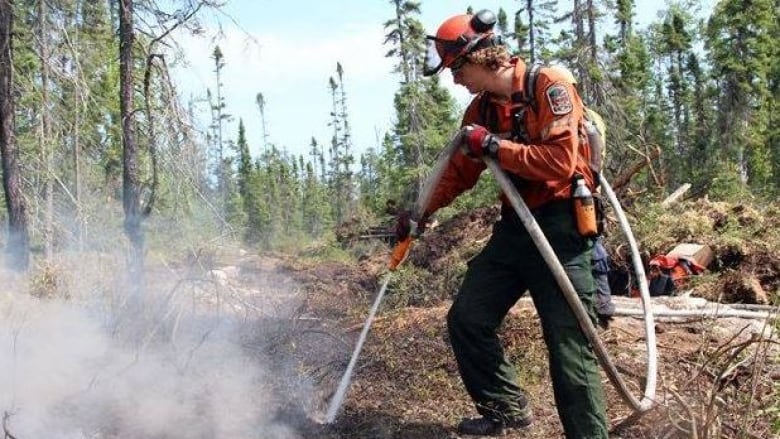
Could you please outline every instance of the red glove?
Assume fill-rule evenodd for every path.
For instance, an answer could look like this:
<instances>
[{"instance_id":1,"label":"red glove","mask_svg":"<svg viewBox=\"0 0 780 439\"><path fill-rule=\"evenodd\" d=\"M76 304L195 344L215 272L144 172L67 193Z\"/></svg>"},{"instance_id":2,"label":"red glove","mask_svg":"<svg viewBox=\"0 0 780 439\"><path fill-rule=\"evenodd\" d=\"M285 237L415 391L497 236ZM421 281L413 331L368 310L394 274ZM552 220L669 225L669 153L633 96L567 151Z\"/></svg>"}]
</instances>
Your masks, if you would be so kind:
<instances>
[{"instance_id":1,"label":"red glove","mask_svg":"<svg viewBox=\"0 0 780 439\"><path fill-rule=\"evenodd\" d=\"M492 157L496 157L498 149L498 139L488 131L485 127L474 124L466 137L466 145L468 149L468 155L478 158L481 158L486 155Z\"/></svg>"}]
</instances>

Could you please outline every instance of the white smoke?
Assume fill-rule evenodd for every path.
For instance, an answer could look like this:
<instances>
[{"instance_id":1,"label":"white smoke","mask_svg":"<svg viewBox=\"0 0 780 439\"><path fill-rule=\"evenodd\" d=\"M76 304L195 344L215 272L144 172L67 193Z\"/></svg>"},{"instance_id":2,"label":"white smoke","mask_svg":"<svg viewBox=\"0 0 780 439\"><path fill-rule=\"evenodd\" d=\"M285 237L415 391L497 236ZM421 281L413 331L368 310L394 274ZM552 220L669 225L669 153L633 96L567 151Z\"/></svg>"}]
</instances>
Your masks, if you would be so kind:
<instances>
[{"instance_id":1,"label":"white smoke","mask_svg":"<svg viewBox=\"0 0 780 439\"><path fill-rule=\"evenodd\" d=\"M157 309L173 312L151 312L152 318L130 315L112 316L103 302L54 299L38 300L23 293L6 293L0 300L0 413L5 419L3 428L17 438L75 439L88 438L257 438L286 439L298 437L294 431L274 419L279 406L290 403L278 391L280 382L295 380L294 371L262 364L262 354L247 349L246 345L258 335L256 322L244 314L219 312L225 305L203 307L192 305L196 298L188 297L166 303ZM137 321L145 331L130 331L122 321Z\"/></svg>"}]
</instances>

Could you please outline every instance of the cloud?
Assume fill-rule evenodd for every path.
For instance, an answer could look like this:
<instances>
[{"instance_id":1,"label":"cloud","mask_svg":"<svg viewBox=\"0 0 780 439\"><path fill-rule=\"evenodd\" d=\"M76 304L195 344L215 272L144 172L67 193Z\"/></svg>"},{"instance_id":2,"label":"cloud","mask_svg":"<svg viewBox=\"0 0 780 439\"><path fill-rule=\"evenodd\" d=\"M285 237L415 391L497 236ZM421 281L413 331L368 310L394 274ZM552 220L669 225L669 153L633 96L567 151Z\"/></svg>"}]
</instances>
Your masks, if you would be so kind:
<instances>
[{"instance_id":1,"label":"cloud","mask_svg":"<svg viewBox=\"0 0 780 439\"><path fill-rule=\"evenodd\" d=\"M383 56L387 49L382 44L384 36L382 27L377 25L345 25L328 34L298 33L294 32L249 34L233 28L226 29L219 40L183 35L177 38L186 53L188 65L176 70L175 76L183 96L205 96L207 87L214 90L216 82L214 61L211 57L215 45L219 45L224 57L225 66L221 73L222 91L226 105L226 111L234 116L234 121L226 127L230 136L234 138L236 120L240 117L245 120L250 145L257 151L260 141L259 112L255 103L256 93L262 93L266 102L266 123L271 141L296 153L305 153L311 137L317 137L322 144L331 137L327 124L332 105L328 83L330 76L335 78L337 61L343 66L352 127L355 144L375 144L376 129L384 130L388 128L392 118L392 98L399 79L391 73L393 61Z\"/></svg>"}]
</instances>

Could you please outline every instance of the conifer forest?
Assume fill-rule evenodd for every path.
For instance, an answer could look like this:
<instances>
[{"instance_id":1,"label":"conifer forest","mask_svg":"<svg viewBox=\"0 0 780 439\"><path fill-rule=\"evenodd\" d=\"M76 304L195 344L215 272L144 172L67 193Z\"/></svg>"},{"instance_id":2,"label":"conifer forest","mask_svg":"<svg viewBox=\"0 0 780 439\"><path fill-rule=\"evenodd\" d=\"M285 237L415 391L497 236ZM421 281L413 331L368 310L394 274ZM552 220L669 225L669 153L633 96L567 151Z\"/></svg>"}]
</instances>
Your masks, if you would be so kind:
<instances>
[{"instance_id":1,"label":"conifer forest","mask_svg":"<svg viewBox=\"0 0 780 439\"><path fill-rule=\"evenodd\" d=\"M312 138L305 154L290 154L293 145L262 144L260 156L250 157L243 122L237 132L226 132L223 123L232 106L221 94L220 68L227 62L217 45L209 55L214 63L213 85L206 92L212 120L194 122L167 69L176 56L169 32L178 26L196 29L199 17L219 2L173 1L169 11L152 2L16 1L3 3L2 139L9 254L23 267L30 248L41 248L48 256L61 241L89 243L89 222L103 221L102 212L122 207L128 239L140 246L142 223L147 217L190 218L194 214L217 230L226 231L254 246L265 248L321 236L351 217L380 213L387 199L407 199L459 122L460 110L436 78L423 78L421 71L425 31L417 17L425 2L393 1L395 13L384 21L386 56L394 60L398 78L394 127L382 136L381 146L353 144L349 113L349 75L335 59L332 76L321 79L332 95L332 110L321 119L332 131L331 138ZM682 182L692 183L694 193L720 197L751 195L770 199L776 197L780 180L780 152L776 105L779 79L777 3L769 0L755 2L721 1L705 21L694 20L688 11L694 2L673 2L656 22L643 30L633 26L634 2L510 2L498 12L498 26L513 52L532 62L564 64L579 78L583 100L606 117L609 130L606 176L614 179L639 159L653 162L625 190L655 194L674 191ZM487 187L463 203L474 205L493 200ZM271 112L258 89L255 97L261 114ZM255 121L256 115L231 115L236 118L253 118L251 126L264 130L274 128ZM558 23L571 23L557 33L550 31Z\"/></svg>"},{"instance_id":2,"label":"conifer forest","mask_svg":"<svg viewBox=\"0 0 780 439\"><path fill-rule=\"evenodd\" d=\"M342 326L359 327L377 283L370 265L386 259L394 218L387 205L408 208L415 200L440 151L460 127L463 109L439 76L423 77L426 39L420 11L435 0L364 0L384 3L387 16L375 20L385 37L380 49L392 63L395 82L392 126L371 145L356 144L352 119L351 71L335 58L331 75L320 79L332 105L317 121L330 135L297 146L272 142L274 103L266 101L267 90L245 90L256 111L240 115L225 94L223 68L231 63L216 41L207 57L213 69L200 98L184 95L172 70L183 58L177 35L200 33L204 22L230 0L0 0L0 145L4 202L0 208L4 292L0 290L0 319L14 324L0 330L0 344L23 338L23 329L36 313L19 313L19 295L57 302L58 316L74 303L90 303L88 315L107 315L94 325L110 340L124 333L122 352L164 351L160 346L191 346L176 351L172 362L205 371L208 339L225 330L208 327L209 318L186 321L180 316L202 306L231 303L230 313L261 316L265 326L282 314L295 325L259 337L258 326L240 333L240 351L252 350L275 367L296 371L307 379L306 395L324 393L302 409L310 416L327 402L324 382L335 381L349 357L318 356L332 367L329 374L294 348L306 344L299 337L334 331L333 327L301 327L316 320L306 307L320 306L341 319ZM700 290L716 285L724 292L766 290L765 305L777 305L780 282L780 240L776 232L780 186L780 0L716 0L709 16L696 16L702 0L669 0L647 27L636 25L636 0L503 1L496 28L512 53L530 63L565 65L574 75L584 103L603 116L607 129L604 174L628 212L642 247L660 253L674 241L700 241L708 235L718 262L717 278L703 278ZM417 387L410 400L412 408L383 431L375 410L347 398L346 423L334 430L303 423L295 413L262 421L264 436L205 420L199 434L172 433L150 421L139 431L131 421L80 413L77 392L65 392L52 406L77 415L81 433L60 437L234 437L418 438L451 437L446 429L409 423L432 415L435 391ZM647 422L622 437L779 437L777 366L761 375L756 361L744 364L755 373L750 402L731 406L745 417L714 422L725 412L712 393L678 405L692 410L671 436ZM395 311L440 304L454 293L472 253L462 251L436 270L419 255L442 256L428 246L409 261L388 301ZM336 306L337 294L282 307L279 294L270 302L248 304L241 288L278 281L280 271L290 272L300 285L338 285L351 299ZM499 189L490 178L482 178L477 186L436 215L443 229L467 217L496 207ZM0 379L0 408L3 438L56 437L34 426L20 396L3 397L10 379ZM383 347L369 338L368 359L357 372L356 392L371 400L362 374L396 372ZM660 208L660 202L686 183L690 185L676 214ZM693 218L684 231L661 234L657 229L678 230L691 216L714 207L712 231ZM468 396L458 394L459 407L447 406L435 425L449 425L468 404ZM389 338L414 326L381 319L376 330ZM246 285L230 289L230 270L216 270L219 265L238 265ZM400 393L377 386L373 390L401 412ZM1 347L0 375L8 371L17 350ZM561 434L553 410L542 434ZM273 386L286 397L304 392L285 383ZM258 403L252 398L229 403L224 412ZM82 388L99 387L107 374L97 373ZM353 339L329 349L328 355L352 349ZM452 364L441 369L461 392ZM143 354L120 356L130 364L144 364ZM363 271L353 279L337 263ZM182 410L197 413L206 409L195 403ZM157 281L162 300L150 302ZM430 314L419 314L414 322L433 321ZM127 314L150 316L128 323ZM195 107L207 108L207 117L196 115ZM757 375L768 388L759 394ZM263 143L250 145L250 131ZM197 335L176 337L186 328ZM250 254L255 273L245 268ZM379 240L364 239L378 229ZM273 362L285 351L284 364ZM230 382L234 391L246 383Z\"/></svg>"}]
</instances>

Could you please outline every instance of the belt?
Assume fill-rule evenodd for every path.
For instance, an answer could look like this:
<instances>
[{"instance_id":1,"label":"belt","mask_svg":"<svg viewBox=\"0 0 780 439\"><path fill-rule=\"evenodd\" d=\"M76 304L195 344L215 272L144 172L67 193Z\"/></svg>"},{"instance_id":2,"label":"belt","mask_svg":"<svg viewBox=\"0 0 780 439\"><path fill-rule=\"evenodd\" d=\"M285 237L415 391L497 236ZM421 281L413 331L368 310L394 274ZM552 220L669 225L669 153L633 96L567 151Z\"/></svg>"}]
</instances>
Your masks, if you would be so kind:
<instances>
[{"instance_id":1,"label":"belt","mask_svg":"<svg viewBox=\"0 0 780 439\"><path fill-rule=\"evenodd\" d=\"M571 215L572 204L570 199L558 199L556 200L552 200L530 210L533 216L537 218L562 214ZM503 202L501 208L501 218L515 224L522 226L522 222L514 208L509 203Z\"/></svg>"}]
</instances>

